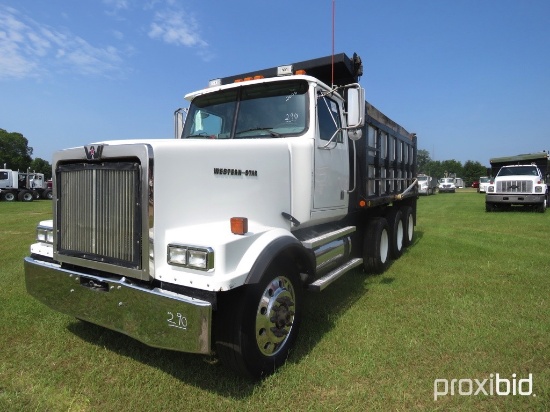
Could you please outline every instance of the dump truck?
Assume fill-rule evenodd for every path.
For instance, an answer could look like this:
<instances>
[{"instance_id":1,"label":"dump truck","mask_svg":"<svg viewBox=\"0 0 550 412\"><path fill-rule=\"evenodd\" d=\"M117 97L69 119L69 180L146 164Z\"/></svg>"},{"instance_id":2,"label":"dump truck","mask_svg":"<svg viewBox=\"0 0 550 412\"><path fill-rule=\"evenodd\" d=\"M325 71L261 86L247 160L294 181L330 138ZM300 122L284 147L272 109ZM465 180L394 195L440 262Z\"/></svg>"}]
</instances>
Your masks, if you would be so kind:
<instances>
[{"instance_id":1,"label":"dump truck","mask_svg":"<svg viewBox=\"0 0 550 412\"><path fill-rule=\"evenodd\" d=\"M175 139L105 141L59 151L53 156L54 219L38 223L37 238L24 262L27 290L32 296L57 311L127 335L153 347L212 356L237 372L256 379L274 372L287 359L297 337L304 312L304 299L322 299L323 290L340 285L338 279L354 270L380 274L413 243L417 206L417 137L365 101L364 89L358 82L363 70L360 56L340 54L212 80L207 88L185 95L190 107L175 112Z\"/></svg>"},{"instance_id":2,"label":"dump truck","mask_svg":"<svg viewBox=\"0 0 550 412\"><path fill-rule=\"evenodd\" d=\"M490 159L492 179L486 189L486 212L497 210L507 210L516 205L529 206L542 213L546 211L549 196L548 189L548 183L550 179L550 157L548 153L542 152Z\"/></svg>"},{"instance_id":3,"label":"dump truck","mask_svg":"<svg viewBox=\"0 0 550 412\"><path fill-rule=\"evenodd\" d=\"M29 202L39 198L47 199L51 199L53 195L50 187L49 189L44 178L44 174L29 171L23 172L8 169L0 169L0 199L7 201L13 201L17 200L25 202Z\"/></svg>"},{"instance_id":4,"label":"dump truck","mask_svg":"<svg viewBox=\"0 0 550 412\"><path fill-rule=\"evenodd\" d=\"M428 196L437 193L438 187L438 181L434 178L430 176L423 174L418 174L417 178L418 182L418 193L423 194Z\"/></svg>"}]
</instances>

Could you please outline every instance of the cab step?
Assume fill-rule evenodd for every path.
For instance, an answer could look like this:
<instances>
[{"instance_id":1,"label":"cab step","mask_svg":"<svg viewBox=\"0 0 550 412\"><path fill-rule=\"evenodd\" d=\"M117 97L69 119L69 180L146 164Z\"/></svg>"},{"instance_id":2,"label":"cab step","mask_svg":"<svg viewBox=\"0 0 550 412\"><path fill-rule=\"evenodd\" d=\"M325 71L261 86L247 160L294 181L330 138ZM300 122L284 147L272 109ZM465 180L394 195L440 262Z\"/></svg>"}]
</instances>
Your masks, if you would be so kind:
<instances>
[{"instance_id":1,"label":"cab step","mask_svg":"<svg viewBox=\"0 0 550 412\"><path fill-rule=\"evenodd\" d=\"M324 276L318 279L314 282L308 285L307 290L315 292L320 292L347 272L363 263L363 258L355 258L334 269L330 272Z\"/></svg>"}]
</instances>

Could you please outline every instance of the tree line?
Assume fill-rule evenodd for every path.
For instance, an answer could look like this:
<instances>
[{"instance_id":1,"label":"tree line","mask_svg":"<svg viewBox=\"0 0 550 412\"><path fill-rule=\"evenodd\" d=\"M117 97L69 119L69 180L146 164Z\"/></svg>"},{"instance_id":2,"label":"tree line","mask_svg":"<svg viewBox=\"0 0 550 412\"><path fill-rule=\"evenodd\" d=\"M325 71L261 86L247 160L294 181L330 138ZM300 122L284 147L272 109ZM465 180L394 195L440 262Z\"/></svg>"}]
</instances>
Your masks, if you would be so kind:
<instances>
[{"instance_id":1,"label":"tree line","mask_svg":"<svg viewBox=\"0 0 550 412\"><path fill-rule=\"evenodd\" d=\"M427 150L418 150L417 155L417 172L428 175L438 179L452 174L463 179L466 187L470 187L474 181L479 181L480 176L489 176L490 169L483 165L477 161L467 161L463 164L456 160L436 161L432 160Z\"/></svg>"},{"instance_id":2,"label":"tree line","mask_svg":"<svg viewBox=\"0 0 550 412\"><path fill-rule=\"evenodd\" d=\"M52 178L52 170L49 162L40 158L32 159L33 148L29 146L29 142L21 133L15 132L8 132L0 127L0 168L23 171L29 170L39 173L43 173L46 179Z\"/></svg>"}]
</instances>

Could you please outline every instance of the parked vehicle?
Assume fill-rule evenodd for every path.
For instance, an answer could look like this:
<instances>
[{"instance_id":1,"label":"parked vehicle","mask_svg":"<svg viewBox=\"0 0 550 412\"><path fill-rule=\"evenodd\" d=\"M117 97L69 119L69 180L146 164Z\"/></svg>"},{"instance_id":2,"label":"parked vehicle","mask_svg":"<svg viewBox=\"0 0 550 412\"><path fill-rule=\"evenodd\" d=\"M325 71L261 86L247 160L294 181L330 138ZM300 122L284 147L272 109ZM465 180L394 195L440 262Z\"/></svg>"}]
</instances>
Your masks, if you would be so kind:
<instances>
[{"instance_id":1,"label":"parked vehicle","mask_svg":"<svg viewBox=\"0 0 550 412\"><path fill-rule=\"evenodd\" d=\"M474 188L479 189L479 181L477 180L475 181L473 181L471 187Z\"/></svg>"},{"instance_id":2,"label":"parked vehicle","mask_svg":"<svg viewBox=\"0 0 550 412\"><path fill-rule=\"evenodd\" d=\"M532 206L538 211L544 213L547 207L549 194L547 182L550 178L550 158L547 152L490 159L492 172L495 176L488 186L486 196L486 211L490 212L496 209L508 209L514 205Z\"/></svg>"},{"instance_id":3,"label":"parked vehicle","mask_svg":"<svg viewBox=\"0 0 550 412\"><path fill-rule=\"evenodd\" d=\"M319 293L329 286L338 287L337 279L359 266L368 272L380 273L412 243L418 198L416 177L417 137L364 101L364 90L357 82L363 70L360 57L341 54L210 81L211 87L185 95L191 105L183 122L183 110L176 111L176 139L101 142L57 152L53 157L54 220L40 222L30 256L24 259L27 292L50 307L74 317L124 333L150 346L215 356L237 372L256 378L270 373L285 362L296 339L304 312L304 289Z\"/></svg>"},{"instance_id":4,"label":"parked vehicle","mask_svg":"<svg viewBox=\"0 0 550 412\"><path fill-rule=\"evenodd\" d=\"M483 176L479 178L479 183L478 192L483 193L485 193L487 189L487 187L490 183L490 178L486 176Z\"/></svg>"},{"instance_id":5,"label":"parked vehicle","mask_svg":"<svg viewBox=\"0 0 550 412\"><path fill-rule=\"evenodd\" d=\"M438 189L440 193L448 192L449 193L455 193L456 189L455 178L442 178L439 180L439 184Z\"/></svg>"},{"instance_id":6,"label":"parked vehicle","mask_svg":"<svg viewBox=\"0 0 550 412\"><path fill-rule=\"evenodd\" d=\"M429 195L436 194L437 192L438 184L437 180L431 177L424 174L420 174L417 176L418 182L418 194Z\"/></svg>"},{"instance_id":7,"label":"parked vehicle","mask_svg":"<svg viewBox=\"0 0 550 412\"><path fill-rule=\"evenodd\" d=\"M48 188L44 179L44 174L27 171L28 172L21 172L8 169L0 169L0 199L7 201L12 201L19 200L25 202L29 202L39 198L50 199L52 198L52 191Z\"/></svg>"}]
</instances>

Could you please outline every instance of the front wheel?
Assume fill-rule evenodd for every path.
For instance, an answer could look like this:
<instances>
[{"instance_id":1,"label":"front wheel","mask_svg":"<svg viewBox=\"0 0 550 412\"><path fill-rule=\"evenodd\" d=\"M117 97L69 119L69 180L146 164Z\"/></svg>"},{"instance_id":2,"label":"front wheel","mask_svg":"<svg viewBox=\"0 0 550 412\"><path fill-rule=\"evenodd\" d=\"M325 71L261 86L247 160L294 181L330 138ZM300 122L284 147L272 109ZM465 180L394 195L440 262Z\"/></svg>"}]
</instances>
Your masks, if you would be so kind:
<instances>
[{"instance_id":1,"label":"front wheel","mask_svg":"<svg viewBox=\"0 0 550 412\"><path fill-rule=\"evenodd\" d=\"M218 308L216 346L221 361L242 375L257 379L272 373L286 361L297 336L301 319L302 305L302 288L297 271L284 266L273 266L266 271L259 283L244 286L230 299L226 299L224 306Z\"/></svg>"},{"instance_id":2,"label":"front wheel","mask_svg":"<svg viewBox=\"0 0 550 412\"><path fill-rule=\"evenodd\" d=\"M15 199L15 194L11 192L6 192L4 193L3 193L2 197L5 201L10 202L14 201Z\"/></svg>"},{"instance_id":3,"label":"front wheel","mask_svg":"<svg viewBox=\"0 0 550 412\"><path fill-rule=\"evenodd\" d=\"M545 197L542 203L537 207L537 211L541 213L545 213L547 206L547 198Z\"/></svg>"}]
</instances>

